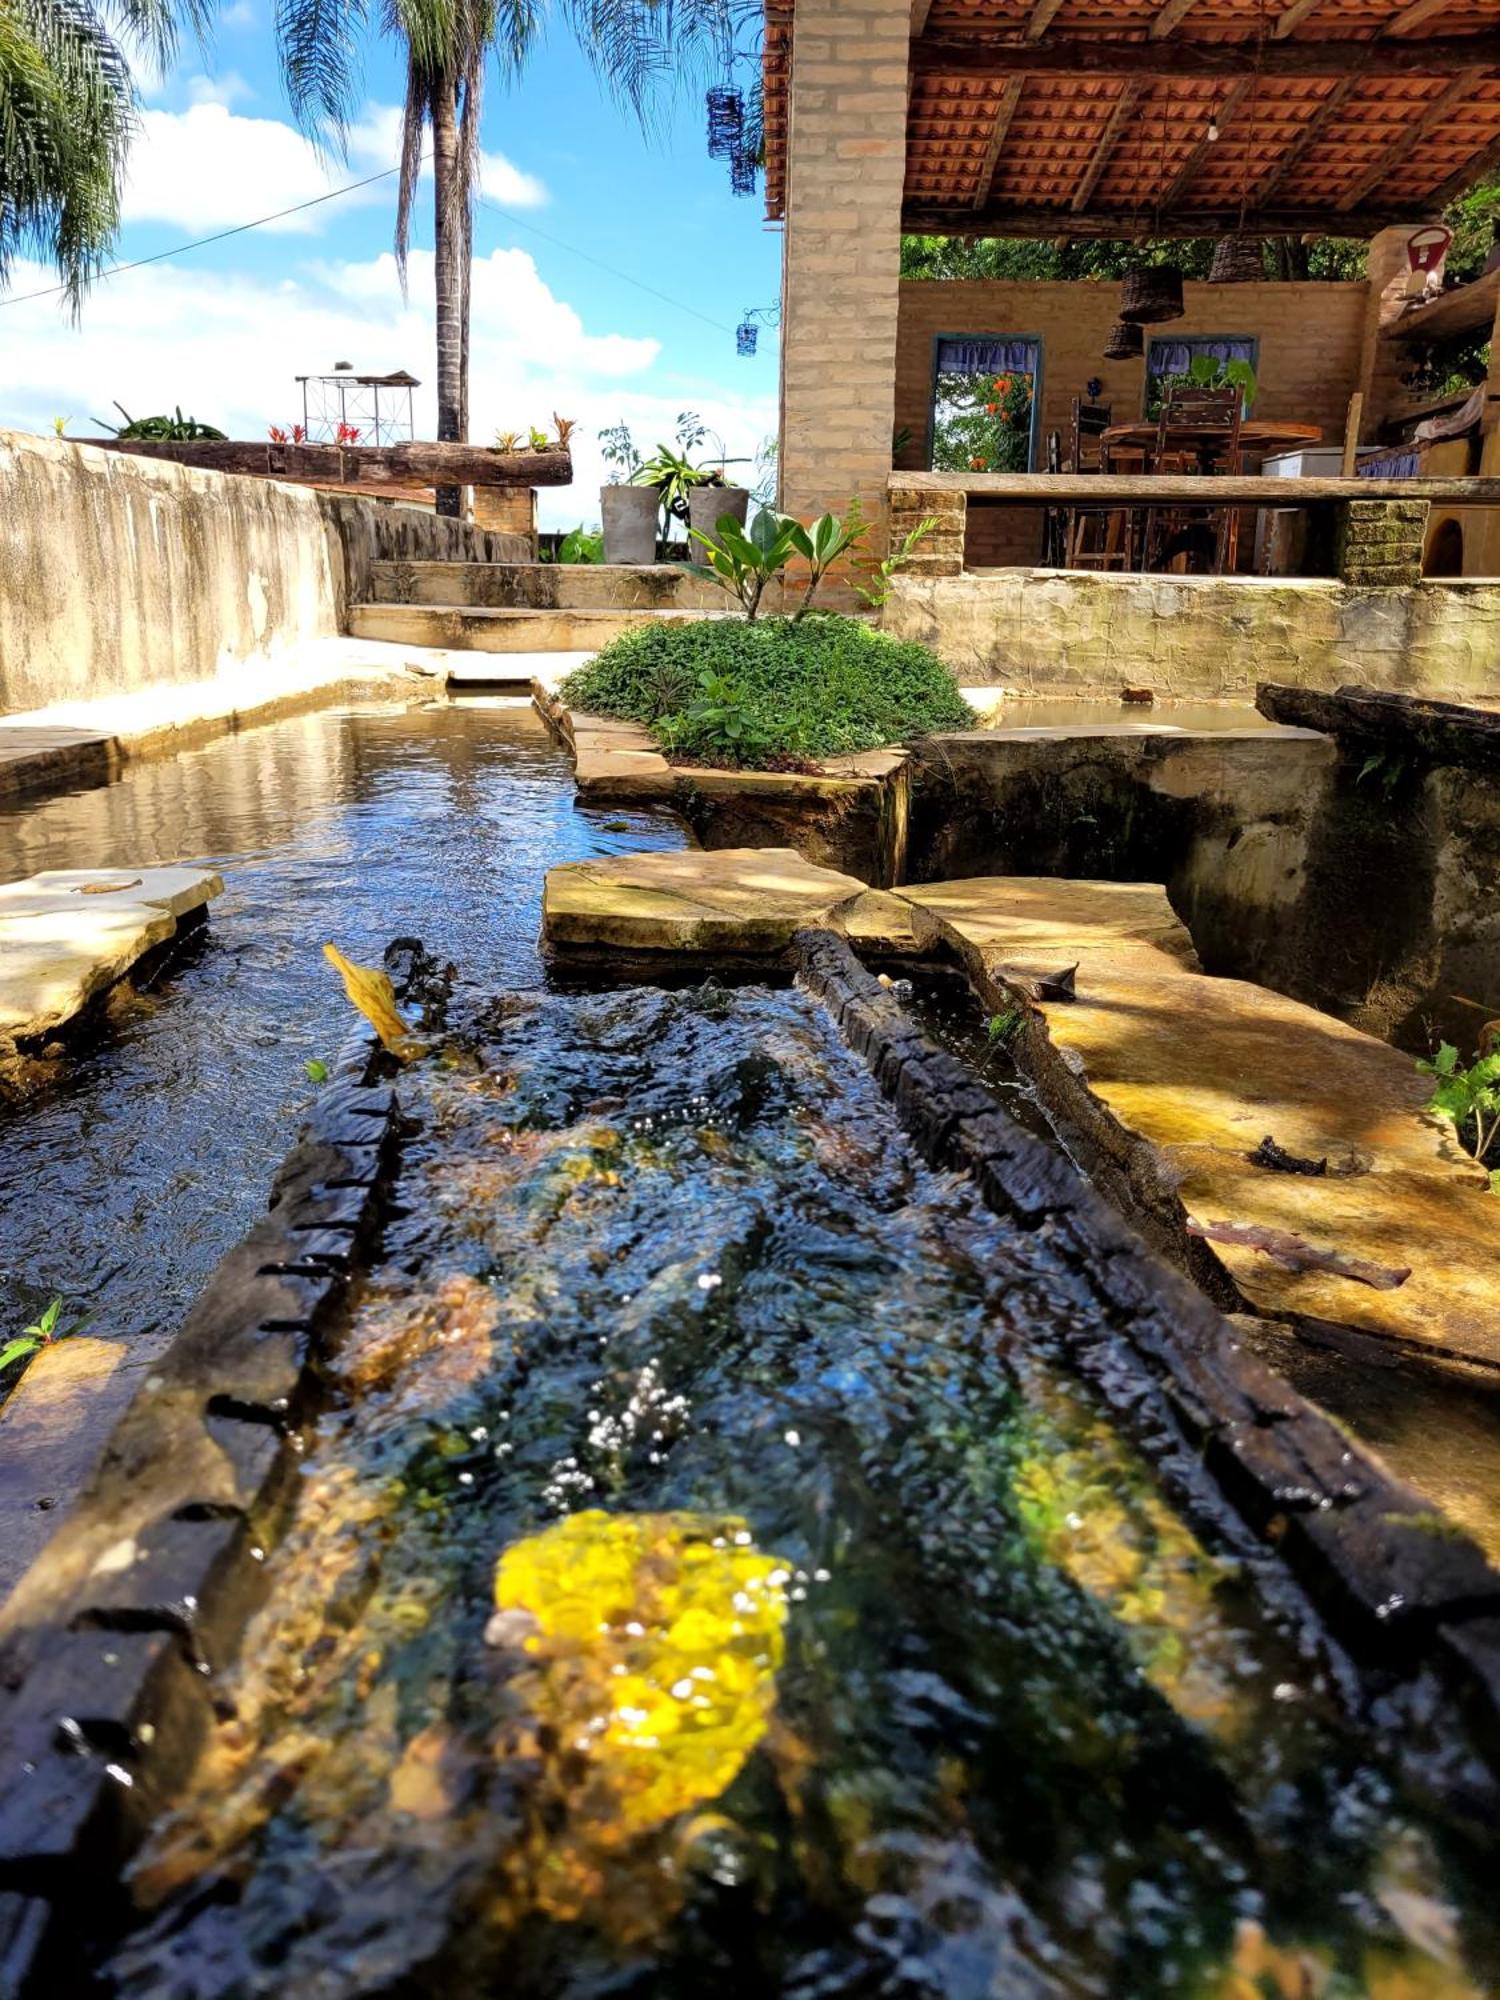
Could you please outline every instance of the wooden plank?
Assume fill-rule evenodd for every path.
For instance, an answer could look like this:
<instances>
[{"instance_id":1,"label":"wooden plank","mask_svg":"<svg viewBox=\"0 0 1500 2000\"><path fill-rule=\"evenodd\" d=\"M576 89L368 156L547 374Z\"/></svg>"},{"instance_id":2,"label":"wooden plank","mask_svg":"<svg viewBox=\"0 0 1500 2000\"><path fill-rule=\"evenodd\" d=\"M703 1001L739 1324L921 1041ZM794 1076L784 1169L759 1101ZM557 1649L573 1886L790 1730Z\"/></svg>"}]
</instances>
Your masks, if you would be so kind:
<instances>
[{"instance_id":1,"label":"wooden plank","mask_svg":"<svg viewBox=\"0 0 1500 2000\"><path fill-rule=\"evenodd\" d=\"M1272 35L1274 39L1283 39L1290 36L1303 20L1322 4L1322 0L1293 0L1283 9L1273 26Z\"/></svg>"},{"instance_id":2,"label":"wooden plank","mask_svg":"<svg viewBox=\"0 0 1500 2000\"><path fill-rule=\"evenodd\" d=\"M1292 144L1276 160L1267 176L1256 188L1254 198L1257 205L1265 206L1276 189L1282 185L1323 133L1358 86L1358 78L1346 77L1340 80L1307 122Z\"/></svg>"},{"instance_id":3,"label":"wooden plank","mask_svg":"<svg viewBox=\"0 0 1500 2000\"><path fill-rule=\"evenodd\" d=\"M1075 215L1085 209L1112 156L1124 124L1147 87L1143 79L1131 79L1126 82L1110 113L1082 180L1072 196L1070 205Z\"/></svg>"},{"instance_id":4,"label":"wooden plank","mask_svg":"<svg viewBox=\"0 0 1500 2000\"><path fill-rule=\"evenodd\" d=\"M1171 35L1177 26L1197 2L1197 0L1166 0L1152 19L1148 37L1152 40L1161 40Z\"/></svg>"},{"instance_id":5,"label":"wooden plank","mask_svg":"<svg viewBox=\"0 0 1500 2000\"><path fill-rule=\"evenodd\" d=\"M1210 140L1207 127L1188 155L1159 200L1159 208L1165 211L1171 209L1190 183L1198 168L1217 140ZM1216 132L1221 133L1231 122L1254 86L1254 79L1247 77L1233 83L1222 102L1210 114L1216 122Z\"/></svg>"},{"instance_id":6,"label":"wooden plank","mask_svg":"<svg viewBox=\"0 0 1500 2000\"><path fill-rule=\"evenodd\" d=\"M1341 477L1347 479L1355 477L1363 406L1363 392L1357 390L1351 395L1347 410L1341 464Z\"/></svg>"},{"instance_id":7,"label":"wooden plank","mask_svg":"<svg viewBox=\"0 0 1500 2000\"><path fill-rule=\"evenodd\" d=\"M1016 74L1101 74L1187 77L1261 75L1270 77L1356 74L1368 78L1413 74L1447 75L1477 67L1500 68L1500 33L1488 32L1446 37L1273 41L1261 48L1251 41L1198 41L1176 38L1168 45L1152 41L1120 42L1087 36L1045 37L1039 42L1004 43L971 34L927 34L912 50L912 66L917 74L958 79L1001 81Z\"/></svg>"},{"instance_id":8,"label":"wooden plank","mask_svg":"<svg viewBox=\"0 0 1500 2000\"><path fill-rule=\"evenodd\" d=\"M910 19L910 38L914 40L920 37L925 29L932 5L932 0L912 0Z\"/></svg>"},{"instance_id":9,"label":"wooden plank","mask_svg":"<svg viewBox=\"0 0 1500 2000\"><path fill-rule=\"evenodd\" d=\"M1408 311L1381 331L1383 338L1426 341L1449 338L1492 325L1500 298L1500 268Z\"/></svg>"},{"instance_id":10,"label":"wooden plank","mask_svg":"<svg viewBox=\"0 0 1500 2000\"><path fill-rule=\"evenodd\" d=\"M1486 72L1478 68L1459 73L1414 122L1408 124L1340 196L1335 206L1338 212L1357 206L1361 199L1385 178L1389 170L1410 154L1437 128L1445 122L1457 105L1472 94L1484 78Z\"/></svg>"},{"instance_id":11,"label":"wooden plank","mask_svg":"<svg viewBox=\"0 0 1500 2000\"><path fill-rule=\"evenodd\" d=\"M566 450L514 453L460 443L415 442L386 447L341 447L317 444L288 445L236 440L157 441L110 438L87 441L93 446L215 471L346 486L471 485L518 487L560 486L572 483L572 460Z\"/></svg>"},{"instance_id":12,"label":"wooden plank","mask_svg":"<svg viewBox=\"0 0 1500 2000\"><path fill-rule=\"evenodd\" d=\"M1269 720L1306 728L1363 745L1393 749L1426 765L1458 766L1500 776L1500 710L1395 692L1346 687L1330 692L1265 682L1257 689L1256 706Z\"/></svg>"},{"instance_id":13,"label":"wooden plank","mask_svg":"<svg viewBox=\"0 0 1500 2000\"><path fill-rule=\"evenodd\" d=\"M1024 79L1013 78L1007 84L998 107L995 126L987 146L972 203L976 209L985 207L990 200L995 176L1005 139L1016 112L1024 86Z\"/></svg>"},{"instance_id":14,"label":"wooden plank","mask_svg":"<svg viewBox=\"0 0 1500 2000\"><path fill-rule=\"evenodd\" d=\"M1290 478L1239 474L1215 476L905 472L892 473L890 484L905 491L962 492L974 498L1040 506L1062 502L1139 503L1147 502L1293 506L1382 499L1422 500L1472 506L1500 506L1500 477L1382 479L1372 478Z\"/></svg>"}]
</instances>

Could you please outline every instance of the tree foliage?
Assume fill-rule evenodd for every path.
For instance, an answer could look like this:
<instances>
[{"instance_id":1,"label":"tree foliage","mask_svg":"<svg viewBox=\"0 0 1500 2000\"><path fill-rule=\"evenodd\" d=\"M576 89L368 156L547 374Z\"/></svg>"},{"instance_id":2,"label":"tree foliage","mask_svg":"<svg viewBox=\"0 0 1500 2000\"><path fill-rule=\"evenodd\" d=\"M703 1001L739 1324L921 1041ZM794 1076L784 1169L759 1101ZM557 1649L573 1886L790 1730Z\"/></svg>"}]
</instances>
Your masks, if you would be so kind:
<instances>
[{"instance_id":1,"label":"tree foliage","mask_svg":"<svg viewBox=\"0 0 1500 2000\"><path fill-rule=\"evenodd\" d=\"M6 282L16 256L33 255L54 265L76 308L83 290L105 261L118 227L122 176L138 110L129 57L140 52L164 68L174 55L182 26L202 35L209 13L207 0L124 0L105 8L86 0L0 0L0 283Z\"/></svg>"}]
</instances>

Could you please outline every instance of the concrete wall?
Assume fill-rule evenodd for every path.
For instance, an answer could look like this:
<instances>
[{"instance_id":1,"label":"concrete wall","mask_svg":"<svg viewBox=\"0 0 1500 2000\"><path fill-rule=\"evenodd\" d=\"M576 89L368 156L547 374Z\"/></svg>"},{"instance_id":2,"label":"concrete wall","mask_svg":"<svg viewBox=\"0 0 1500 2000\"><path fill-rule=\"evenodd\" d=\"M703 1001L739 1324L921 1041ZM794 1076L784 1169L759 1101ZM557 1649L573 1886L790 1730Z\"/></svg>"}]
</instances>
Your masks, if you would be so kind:
<instances>
[{"instance_id":1,"label":"concrete wall","mask_svg":"<svg viewBox=\"0 0 1500 2000\"><path fill-rule=\"evenodd\" d=\"M1358 588L1333 581L1015 571L948 577L899 576L880 620L886 631L931 645L964 684L1081 692L1130 684L1179 695L1247 695L1264 679L1330 689L1350 681L1383 689L1500 695L1500 582L1425 582L1407 589Z\"/></svg>"},{"instance_id":2,"label":"concrete wall","mask_svg":"<svg viewBox=\"0 0 1500 2000\"><path fill-rule=\"evenodd\" d=\"M1042 348L1037 470L1044 464L1045 438L1054 429L1061 433L1066 451L1071 403L1096 376L1118 420L1134 420L1145 411L1145 360L1104 361L1103 344L1117 316L1119 288L1115 281L906 281L900 287L894 424L912 433L895 464L908 470L927 467L934 338L940 334L1007 334L1040 336ZM1358 386L1369 294L1364 282L1342 283L1186 284L1184 318L1144 332L1149 336L1250 335L1260 342L1255 417L1314 423L1329 441L1342 441L1349 398ZM970 504L968 559L972 567L1034 562L1040 556L1041 512Z\"/></svg>"},{"instance_id":3,"label":"concrete wall","mask_svg":"<svg viewBox=\"0 0 1500 2000\"><path fill-rule=\"evenodd\" d=\"M348 601L362 596L370 560L500 552L501 541L418 509L131 457L52 438L0 431L0 713L209 677L243 662L274 659L302 643L343 631Z\"/></svg>"}]
</instances>

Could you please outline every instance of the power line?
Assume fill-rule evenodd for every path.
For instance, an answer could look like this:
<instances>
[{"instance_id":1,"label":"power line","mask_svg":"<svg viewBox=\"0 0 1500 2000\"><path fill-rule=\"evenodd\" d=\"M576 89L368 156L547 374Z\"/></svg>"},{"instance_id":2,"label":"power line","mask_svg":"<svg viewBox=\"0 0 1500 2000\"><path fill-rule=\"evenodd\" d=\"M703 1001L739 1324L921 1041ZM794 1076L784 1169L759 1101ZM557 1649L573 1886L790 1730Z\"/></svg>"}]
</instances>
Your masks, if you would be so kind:
<instances>
[{"instance_id":1,"label":"power line","mask_svg":"<svg viewBox=\"0 0 1500 2000\"><path fill-rule=\"evenodd\" d=\"M111 267L97 274L93 282L98 282L208 246L300 213L376 183L397 173L400 168L393 166L359 180L279 211L139 259ZM0 299L0 306L9 306L58 295L71 289L66 285L60 284L27 294Z\"/></svg>"},{"instance_id":2,"label":"power line","mask_svg":"<svg viewBox=\"0 0 1500 2000\"><path fill-rule=\"evenodd\" d=\"M582 251L498 205L482 194L478 197L481 204L520 228L527 230L552 245L671 307L676 311L687 313L718 331L734 336L735 329L704 314L696 308L672 297L588 253Z\"/></svg>"}]
</instances>

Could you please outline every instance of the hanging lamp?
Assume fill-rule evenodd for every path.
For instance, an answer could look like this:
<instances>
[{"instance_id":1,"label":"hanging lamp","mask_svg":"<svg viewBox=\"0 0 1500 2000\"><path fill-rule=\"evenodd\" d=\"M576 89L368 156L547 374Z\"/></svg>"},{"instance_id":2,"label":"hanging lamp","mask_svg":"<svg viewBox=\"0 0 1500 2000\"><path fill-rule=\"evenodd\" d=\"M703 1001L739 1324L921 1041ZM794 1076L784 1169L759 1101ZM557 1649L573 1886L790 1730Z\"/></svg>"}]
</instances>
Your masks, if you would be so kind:
<instances>
[{"instance_id":1,"label":"hanging lamp","mask_svg":"<svg viewBox=\"0 0 1500 2000\"><path fill-rule=\"evenodd\" d=\"M1236 235L1221 238L1216 241L1207 282L1214 284L1227 284L1257 282L1265 278L1264 244L1260 238Z\"/></svg>"},{"instance_id":2,"label":"hanging lamp","mask_svg":"<svg viewBox=\"0 0 1500 2000\"><path fill-rule=\"evenodd\" d=\"M1139 326L1164 323L1184 316L1183 273L1177 265L1162 264L1141 267L1127 272L1122 281L1119 317L1122 322Z\"/></svg>"}]
</instances>

